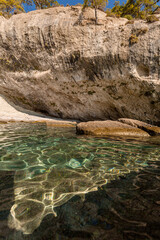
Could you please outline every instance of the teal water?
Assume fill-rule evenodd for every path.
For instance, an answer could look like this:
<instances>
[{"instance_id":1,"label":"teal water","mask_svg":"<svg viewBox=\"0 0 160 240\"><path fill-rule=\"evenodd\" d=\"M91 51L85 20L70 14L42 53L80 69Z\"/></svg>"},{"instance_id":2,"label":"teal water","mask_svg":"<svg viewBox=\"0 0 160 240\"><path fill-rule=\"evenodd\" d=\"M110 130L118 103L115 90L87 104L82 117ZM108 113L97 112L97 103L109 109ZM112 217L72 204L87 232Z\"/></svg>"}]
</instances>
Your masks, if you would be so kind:
<instances>
[{"instance_id":1,"label":"teal water","mask_svg":"<svg viewBox=\"0 0 160 240\"><path fill-rule=\"evenodd\" d=\"M39 124L35 125L25 124L17 124L13 123L0 125L0 170L1 174L0 217L0 239L93 239L99 239L105 236L104 239L158 239L155 233L158 228L159 203L158 196L159 180L160 138L142 139L114 139L80 136L76 136L74 128L54 128ZM131 193L130 187L135 194L130 197L130 201L134 202L137 196L145 190L144 182L148 182L147 196L143 198L137 206L132 209L131 205L129 209L131 213L129 219L123 216L123 210L116 210L116 206L124 204L124 210L129 196ZM148 234L147 222L143 220L143 216L139 216L139 208L143 214L145 210L144 203L148 201L152 200L148 207L157 207L152 218L150 229ZM125 234L131 234L125 238L124 229L129 222L129 228ZM140 187L136 183L140 178L142 186L142 192L139 192ZM135 215L132 211L134 208L139 217L138 221L134 219ZM50 227L45 227L45 237L43 236L42 231L44 225ZM116 195L119 187L121 188L120 194ZM121 231L114 225L121 225ZM108 191L113 196L108 198ZM107 218L111 214L112 221ZM157 185L153 187L153 180ZM147 180L140 177L144 175ZM52 221L52 228L49 226ZM138 225L136 230L134 225ZM116 215L115 219L112 217Z\"/></svg>"}]
</instances>

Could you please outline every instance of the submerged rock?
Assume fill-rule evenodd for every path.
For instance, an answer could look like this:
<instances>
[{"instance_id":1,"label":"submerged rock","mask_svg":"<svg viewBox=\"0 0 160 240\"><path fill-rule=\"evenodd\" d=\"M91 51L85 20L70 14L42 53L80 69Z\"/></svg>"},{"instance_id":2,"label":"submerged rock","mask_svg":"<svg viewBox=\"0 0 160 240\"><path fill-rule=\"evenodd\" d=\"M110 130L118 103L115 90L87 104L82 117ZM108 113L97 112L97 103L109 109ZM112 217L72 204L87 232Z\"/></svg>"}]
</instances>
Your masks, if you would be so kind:
<instances>
[{"instance_id":1,"label":"submerged rock","mask_svg":"<svg viewBox=\"0 0 160 240\"><path fill-rule=\"evenodd\" d=\"M141 137L148 137L149 135L148 133L140 129L133 126L128 125L117 121L112 121L109 120L105 121L96 121L82 122L78 124L76 129L78 134L94 135L103 136L124 136Z\"/></svg>"},{"instance_id":2,"label":"submerged rock","mask_svg":"<svg viewBox=\"0 0 160 240\"><path fill-rule=\"evenodd\" d=\"M73 168L77 168L81 167L81 163L77 160L72 158L73 159L70 159L69 163L67 165L72 168L75 169Z\"/></svg>"},{"instance_id":3,"label":"submerged rock","mask_svg":"<svg viewBox=\"0 0 160 240\"><path fill-rule=\"evenodd\" d=\"M160 104L159 57L159 51L160 21L149 24L145 21L141 20L135 20L132 24L128 24L128 20L123 18L115 18L107 17L105 13L98 10L99 25L95 25L94 18L94 9L87 8L83 18L82 25L78 25L78 21L81 11L81 7L57 7L43 10L39 10L15 15L8 19L0 17L0 93L16 104L27 109L36 111L56 117L78 119L85 121L99 119L104 120L106 119L131 118L158 123L160 118ZM136 36L137 42L133 44L130 40L132 35Z\"/></svg>"}]
</instances>

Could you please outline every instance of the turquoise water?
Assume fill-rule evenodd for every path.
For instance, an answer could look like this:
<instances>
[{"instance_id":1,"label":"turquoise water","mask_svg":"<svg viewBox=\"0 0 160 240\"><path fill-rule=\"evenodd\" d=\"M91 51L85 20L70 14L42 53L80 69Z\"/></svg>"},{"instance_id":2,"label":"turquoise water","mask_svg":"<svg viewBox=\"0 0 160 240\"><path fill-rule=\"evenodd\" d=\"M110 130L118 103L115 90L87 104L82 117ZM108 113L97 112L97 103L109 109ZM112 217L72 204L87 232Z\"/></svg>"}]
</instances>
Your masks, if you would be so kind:
<instances>
[{"instance_id":1,"label":"turquoise water","mask_svg":"<svg viewBox=\"0 0 160 240\"><path fill-rule=\"evenodd\" d=\"M76 136L74 128L54 128L39 124L35 125L16 123L0 125L0 160L1 182L0 215L0 239L98 239L107 236L103 239L157 239L152 232L152 227L150 227L150 233L146 233L145 227L148 223L141 223L143 216L140 217L140 228L134 217L132 211L132 206L130 206L129 227L126 234L130 233L131 237L124 238L125 221L128 222L120 211L118 213L114 204L126 207L126 201L131 192L128 188L129 183L135 195L131 197L130 201L134 202L140 188L136 183L143 175L143 171L148 171L145 176L150 177L147 186L152 185L153 177L157 180L153 181L159 186L159 174L160 138L156 138L136 140L132 139L112 139L81 136ZM160 206L157 198L159 190L155 187L150 189L148 193L150 198L152 193L156 195L156 200L152 199L152 203L149 204L150 208L155 205ZM121 232L113 238L106 234L116 235L118 230L110 221L122 224ZM158 208L152 217L154 226L157 224ZM43 225L48 226L51 222L55 224L49 227L48 233L45 226L45 238L42 232ZM144 201L148 202L148 195L143 200L139 205L144 205ZM139 238L134 238L134 235L142 228L140 232ZM113 196L108 199L108 192L110 189ZM117 195L117 189L121 186L121 193ZM132 229L136 222L138 229ZM139 213L139 206L134 209ZM143 186L146 179L140 182ZM111 214L112 221L107 218ZM145 191L144 185L141 192ZM106 216L102 215L107 211ZM49 237L52 231L52 238ZM141 206L143 212L145 208ZM86 221L84 218L91 219ZM116 215L115 219L112 217Z\"/></svg>"}]
</instances>

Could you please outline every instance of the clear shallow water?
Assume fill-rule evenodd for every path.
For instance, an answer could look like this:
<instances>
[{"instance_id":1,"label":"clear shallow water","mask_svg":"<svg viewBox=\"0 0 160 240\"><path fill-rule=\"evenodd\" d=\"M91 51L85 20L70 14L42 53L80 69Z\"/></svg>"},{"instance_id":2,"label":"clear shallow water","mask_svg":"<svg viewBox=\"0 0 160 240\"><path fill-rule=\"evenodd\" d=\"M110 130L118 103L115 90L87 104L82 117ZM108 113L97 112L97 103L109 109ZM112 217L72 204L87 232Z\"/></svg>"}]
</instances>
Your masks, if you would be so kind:
<instances>
[{"instance_id":1,"label":"clear shallow water","mask_svg":"<svg viewBox=\"0 0 160 240\"><path fill-rule=\"evenodd\" d=\"M113 239L159 239L160 234L159 229L160 216L159 207L160 203L159 188L160 173L159 169L160 151L160 138L154 138L145 141L126 140L120 140L79 136L75 136L75 128L49 128L44 125L14 124L0 125L0 163L1 183L0 188L1 192L0 199L0 239Z\"/></svg>"}]
</instances>

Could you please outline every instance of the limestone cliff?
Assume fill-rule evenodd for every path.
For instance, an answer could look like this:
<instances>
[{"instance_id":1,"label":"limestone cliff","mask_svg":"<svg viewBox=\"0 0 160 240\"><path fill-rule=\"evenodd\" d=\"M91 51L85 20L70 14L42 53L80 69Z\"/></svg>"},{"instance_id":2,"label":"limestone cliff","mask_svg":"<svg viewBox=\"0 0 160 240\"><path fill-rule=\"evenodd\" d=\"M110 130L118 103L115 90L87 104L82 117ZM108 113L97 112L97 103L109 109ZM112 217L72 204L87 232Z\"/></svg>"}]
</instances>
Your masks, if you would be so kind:
<instances>
[{"instance_id":1,"label":"limestone cliff","mask_svg":"<svg viewBox=\"0 0 160 240\"><path fill-rule=\"evenodd\" d=\"M80 7L58 7L50 9L33 11L29 13L14 15L8 20L0 16L0 93L16 104L27 109L42 112L56 117L86 120L99 119L116 119L124 117L157 123L160 122L160 21L149 24L144 21L137 20L131 23L126 19L121 18L119 19L107 17L105 13L101 11L98 12L99 20L99 25L94 24L94 9L87 9L84 14L84 18L81 25L77 24L81 10Z\"/></svg>"}]
</instances>

